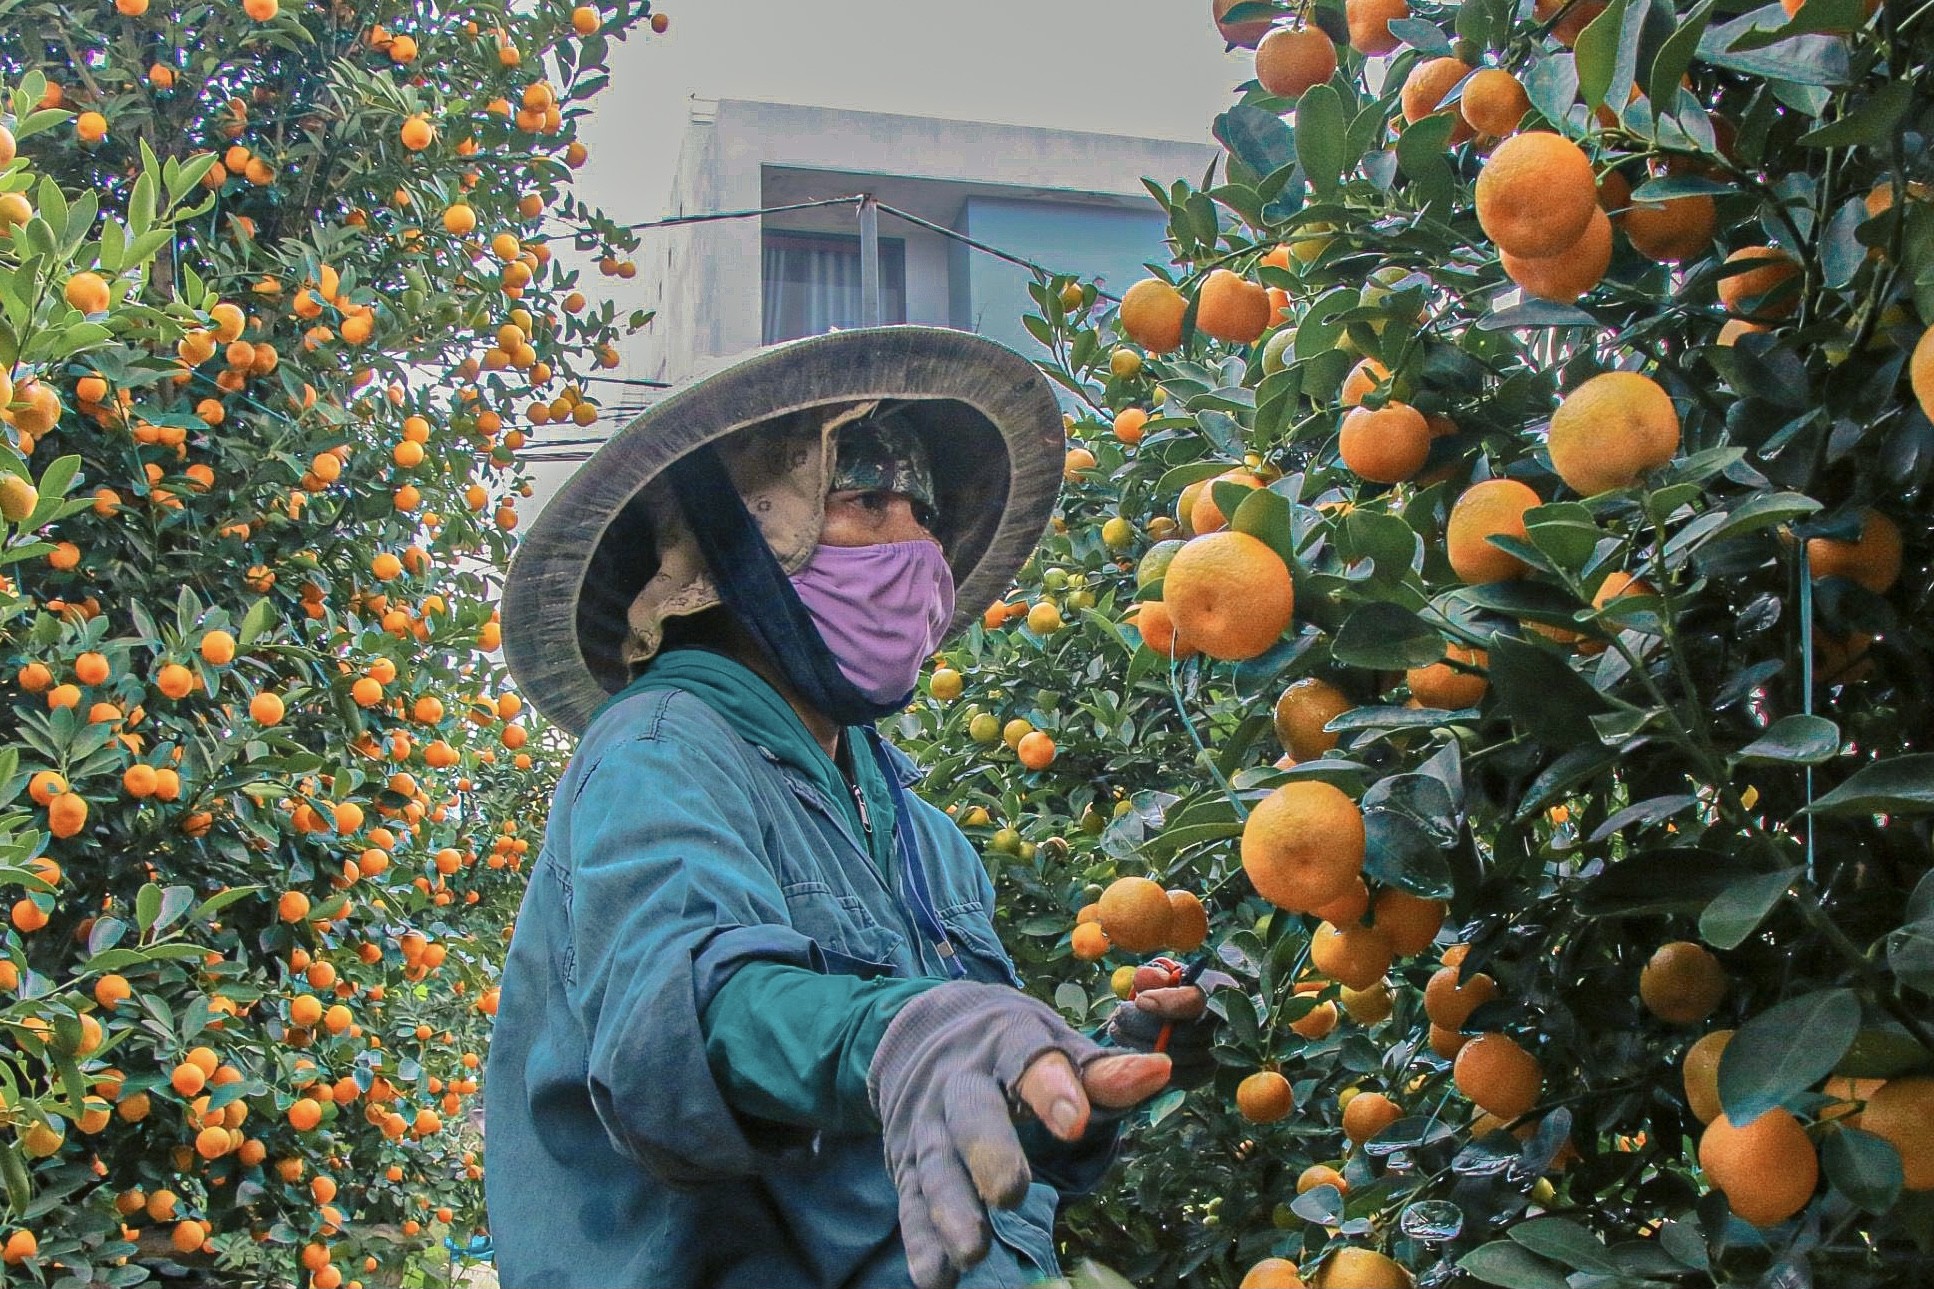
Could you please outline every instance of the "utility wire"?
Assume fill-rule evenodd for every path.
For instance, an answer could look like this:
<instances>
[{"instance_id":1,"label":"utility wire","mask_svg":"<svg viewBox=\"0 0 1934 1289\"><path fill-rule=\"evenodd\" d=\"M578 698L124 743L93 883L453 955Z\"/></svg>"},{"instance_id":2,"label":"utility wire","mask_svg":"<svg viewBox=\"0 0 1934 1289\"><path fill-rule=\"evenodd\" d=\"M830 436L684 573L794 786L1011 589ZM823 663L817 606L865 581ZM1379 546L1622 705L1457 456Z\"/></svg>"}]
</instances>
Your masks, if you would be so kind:
<instances>
[{"instance_id":1,"label":"utility wire","mask_svg":"<svg viewBox=\"0 0 1934 1289\"><path fill-rule=\"evenodd\" d=\"M756 217L777 213L865 202L867 194L853 194L845 196L762 208L675 216L622 226L635 230ZM968 246L973 249L1048 277L1063 276L1038 263L978 240L966 234L884 203L875 202L876 208L901 220ZM1119 303L1119 296L1097 291L1100 298Z\"/></svg>"},{"instance_id":2,"label":"utility wire","mask_svg":"<svg viewBox=\"0 0 1934 1289\"><path fill-rule=\"evenodd\" d=\"M880 211L947 238L958 241L976 250L1050 278L1058 275L1040 264L979 241L965 234L883 203L875 203ZM1119 304L1120 297L1098 290L1097 297Z\"/></svg>"},{"instance_id":3,"label":"utility wire","mask_svg":"<svg viewBox=\"0 0 1934 1289\"><path fill-rule=\"evenodd\" d=\"M622 226L634 230L639 230L758 217L776 213L862 203L868 199L865 193L752 209L675 216ZM879 211L990 256L1024 268L1044 278L1061 276L1043 265L917 215L883 203L874 202ZM672 389L672 383L640 378L585 376L581 381L654 389ZM524 463L565 463L589 460L590 452L547 452L523 455ZM613 420L628 420L650 407L649 401L608 406L600 409ZM543 445L546 449L605 443L606 439L554 440ZM1121 298L1097 288L1097 297L1118 304Z\"/></svg>"},{"instance_id":4,"label":"utility wire","mask_svg":"<svg viewBox=\"0 0 1934 1289\"><path fill-rule=\"evenodd\" d=\"M863 193L847 196L755 209L674 216L620 226L632 230L640 230L751 217L784 212L860 202L865 199Z\"/></svg>"}]
</instances>

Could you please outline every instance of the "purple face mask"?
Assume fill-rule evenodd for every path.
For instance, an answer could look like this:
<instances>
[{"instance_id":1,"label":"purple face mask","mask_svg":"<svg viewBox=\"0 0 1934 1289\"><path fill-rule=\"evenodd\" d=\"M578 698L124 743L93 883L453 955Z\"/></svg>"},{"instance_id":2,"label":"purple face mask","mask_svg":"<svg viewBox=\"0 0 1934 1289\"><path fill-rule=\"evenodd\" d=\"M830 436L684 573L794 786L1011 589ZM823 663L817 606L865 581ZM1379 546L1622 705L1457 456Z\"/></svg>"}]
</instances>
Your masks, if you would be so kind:
<instances>
[{"instance_id":1,"label":"purple face mask","mask_svg":"<svg viewBox=\"0 0 1934 1289\"><path fill-rule=\"evenodd\" d=\"M853 547L821 545L790 579L825 642L848 679L874 703L893 702L913 689L922 663L940 645L955 608L955 586L941 546L929 541L911 541Z\"/></svg>"}]
</instances>

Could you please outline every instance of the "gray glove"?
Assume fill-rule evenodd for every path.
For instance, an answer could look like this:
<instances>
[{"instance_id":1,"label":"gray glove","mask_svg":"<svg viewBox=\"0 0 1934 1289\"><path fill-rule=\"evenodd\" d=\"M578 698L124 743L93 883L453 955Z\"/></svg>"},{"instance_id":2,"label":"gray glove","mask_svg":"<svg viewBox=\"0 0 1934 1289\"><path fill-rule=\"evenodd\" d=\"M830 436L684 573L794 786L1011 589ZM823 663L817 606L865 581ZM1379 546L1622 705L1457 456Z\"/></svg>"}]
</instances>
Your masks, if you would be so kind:
<instances>
[{"instance_id":1,"label":"gray glove","mask_svg":"<svg viewBox=\"0 0 1934 1289\"><path fill-rule=\"evenodd\" d=\"M1019 1104L1014 1089L1023 1072L1044 1053L1063 1052L1077 1071L1106 1051L1067 1025L1053 1008L1011 987L956 980L936 986L905 1004L888 1025L869 1067L868 1092L883 1127L887 1167L898 1191L901 1233L912 1278L921 1289L951 1289L959 1275L986 1256L991 1236L985 1205L1013 1208L1024 1199L1032 1175L1013 1123ZM1053 1125L1071 1131L1073 1122Z\"/></svg>"}]
</instances>

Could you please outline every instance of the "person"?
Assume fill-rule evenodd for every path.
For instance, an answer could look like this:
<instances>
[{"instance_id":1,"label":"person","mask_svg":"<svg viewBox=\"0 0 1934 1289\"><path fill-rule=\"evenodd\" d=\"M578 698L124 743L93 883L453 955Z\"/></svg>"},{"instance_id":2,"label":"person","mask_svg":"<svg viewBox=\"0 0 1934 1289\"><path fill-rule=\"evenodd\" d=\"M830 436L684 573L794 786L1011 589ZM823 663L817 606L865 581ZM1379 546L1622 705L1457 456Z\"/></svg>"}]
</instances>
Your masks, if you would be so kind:
<instances>
[{"instance_id":1,"label":"person","mask_svg":"<svg viewBox=\"0 0 1934 1289\"><path fill-rule=\"evenodd\" d=\"M995 929L994 891L978 853L945 813L917 797L918 770L874 725L910 702L922 662L1009 584L1045 528L1058 492L1063 429L1059 410L1039 372L1013 351L962 332L899 326L838 333L763 350L661 400L597 452L538 517L511 567L502 599L506 661L527 699L581 739L560 782L507 955L487 1071L486 1196L498 1268L505 1289L818 1286L992 1289L1058 1276L1052 1224L1060 1198L1094 1187L1116 1153L1120 1122L1180 1070L1205 1073L1209 1021L1200 984L1149 990L1095 1038L1025 992Z\"/></svg>"}]
</instances>

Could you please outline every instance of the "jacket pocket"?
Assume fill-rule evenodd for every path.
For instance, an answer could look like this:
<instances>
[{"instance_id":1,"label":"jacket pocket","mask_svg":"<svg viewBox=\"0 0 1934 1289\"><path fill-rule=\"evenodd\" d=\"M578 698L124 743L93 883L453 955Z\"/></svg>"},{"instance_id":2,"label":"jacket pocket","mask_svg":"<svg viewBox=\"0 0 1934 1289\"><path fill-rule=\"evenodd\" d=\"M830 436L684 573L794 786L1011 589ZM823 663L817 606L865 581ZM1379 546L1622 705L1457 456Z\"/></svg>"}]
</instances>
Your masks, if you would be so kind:
<instances>
[{"instance_id":1,"label":"jacket pocket","mask_svg":"<svg viewBox=\"0 0 1934 1289\"><path fill-rule=\"evenodd\" d=\"M793 927L820 946L834 972L867 976L889 972L904 941L898 933L877 923L857 896L837 895L829 884L815 879L786 883L782 888Z\"/></svg>"},{"instance_id":2,"label":"jacket pocket","mask_svg":"<svg viewBox=\"0 0 1934 1289\"><path fill-rule=\"evenodd\" d=\"M974 900L943 907L937 913L949 938L971 978L985 982L1008 984L1019 987L1021 983L1010 958L994 933L981 902Z\"/></svg>"}]
</instances>

